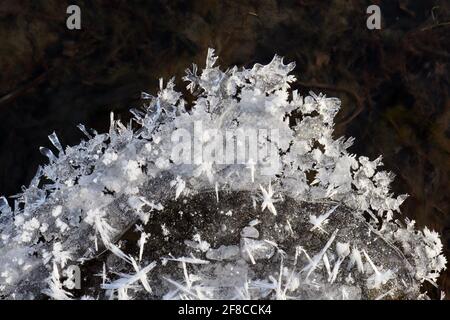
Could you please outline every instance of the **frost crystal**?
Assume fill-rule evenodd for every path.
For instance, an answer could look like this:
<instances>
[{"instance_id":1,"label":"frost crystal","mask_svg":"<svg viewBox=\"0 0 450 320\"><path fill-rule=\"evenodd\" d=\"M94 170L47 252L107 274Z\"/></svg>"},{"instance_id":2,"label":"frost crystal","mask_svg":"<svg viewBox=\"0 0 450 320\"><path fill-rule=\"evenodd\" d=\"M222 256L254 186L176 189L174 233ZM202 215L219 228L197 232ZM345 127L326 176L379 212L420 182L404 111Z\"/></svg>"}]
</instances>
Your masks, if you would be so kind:
<instances>
[{"instance_id":1,"label":"frost crystal","mask_svg":"<svg viewBox=\"0 0 450 320\"><path fill-rule=\"evenodd\" d=\"M223 72L218 66L214 50L209 49L205 68L200 72L196 65L186 72L187 89L196 97L190 106L171 80L165 85L161 79L158 95L142 94L145 105L142 110L132 109L133 121L125 126L111 114L110 132L100 133L79 125L86 138L77 145L64 147L54 132L49 137L52 147L39 149L50 161L39 169L27 188L15 197L12 209L5 197L0 197L0 297L6 299L73 299L343 299L424 298L419 289L424 280L434 284L446 264L439 235L428 229L416 230L413 223L395 216L406 195L394 197L389 188L394 175L379 169L382 165L381 157L374 160L348 153L354 138L333 138L334 118L340 107L340 100L311 92L304 97L289 88L296 78L289 74L296 65L277 56L267 65L256 64L250 69L234 67ZM81 289L74 288L73 279L65 279L68 267L79 267L82 277Z\"/></svg>"}]
</instances>

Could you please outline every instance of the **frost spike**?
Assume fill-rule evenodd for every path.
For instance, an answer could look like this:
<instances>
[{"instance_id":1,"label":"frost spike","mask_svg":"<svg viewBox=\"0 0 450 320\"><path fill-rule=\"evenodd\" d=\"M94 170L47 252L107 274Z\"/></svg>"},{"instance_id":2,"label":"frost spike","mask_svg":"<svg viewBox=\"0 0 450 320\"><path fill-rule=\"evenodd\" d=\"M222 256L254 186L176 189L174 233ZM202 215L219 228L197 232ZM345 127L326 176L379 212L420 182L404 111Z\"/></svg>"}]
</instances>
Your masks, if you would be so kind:
<instances>
[{"instance_id":1,"label":"frost spike","mask_svg":"<svg viewBox=\"0 0 450 320\"><path fill-rule=\"evenodd\" d=\"M214 55L215 53L215 49L211 48L208 48L208 50L206 62L206 69L209 69L213 67L216 62L218 57Z\"/></svg>"},{"instance_id":2,"label":"frost spike","mask_svg":"<svg viewBox=\"0 0 450 320\"><path fill-rule=\"evenodd\" d=\"M87 138L91 139L94 137L90 134L89 134L86 128L83 124L79 124L76 126L80 129L79 130L83 132Z\"/></svg>"},{"instance_id":3,"label":"frost spike","mask_svg":"<svg viewBox=\"0 0 450 320\"><path fill-rule=\"evenodd\" d=\"M219 189L218 182L216 182L215 185L216 201L218 204L219 202Z\"/></svg>"},{"instance_id":4,"label":"frost spike","mask_svg":"<svg viewBox=\"0 0 450 320\"><path fill-rule=\"evenodd\" d=\"M304 268L303 267L302 271L309 270L306 276L305 280L309 280L308 279L312 272L316 269L318 264L323 257L323 256L328 249L331 245L337 235L338 229L336 229L324 247L317 255L312 258L312 262Z\"/></svg>"},{"instance_id":5,"label":"frost spike","mask_svg":"<svg viewBox=\"0 0 450 320\"><path fill-rule=\"evenodd\" d=\"M3 195L1 198L0 196L0 218L3 216L8 216L12 214L12 210L7 200Z\"/></svg>"},{"instance_id":6,"label":"frost spike","mask_svg":"<svg viewBox=\"0 0 450 320\"><path fill-rule=\"evenodd\" d=\"M59 152L59 154L64 154L64 151L62 146L55 132L54 132L48 136L48 137L52 144L56 147Z\"/></svg>"},{"instance_id":7,"label":"frost spike","mask_svg":"<svg viewBox=\"0 0 450 320\"><path fill-rule=\"evenodd\" d=\"M50 163L56 162L57 161L57 157L54 154L50 149L44 147L40 147L39 149L41 153L49 159Z\"/></svg>"}]
</instances>

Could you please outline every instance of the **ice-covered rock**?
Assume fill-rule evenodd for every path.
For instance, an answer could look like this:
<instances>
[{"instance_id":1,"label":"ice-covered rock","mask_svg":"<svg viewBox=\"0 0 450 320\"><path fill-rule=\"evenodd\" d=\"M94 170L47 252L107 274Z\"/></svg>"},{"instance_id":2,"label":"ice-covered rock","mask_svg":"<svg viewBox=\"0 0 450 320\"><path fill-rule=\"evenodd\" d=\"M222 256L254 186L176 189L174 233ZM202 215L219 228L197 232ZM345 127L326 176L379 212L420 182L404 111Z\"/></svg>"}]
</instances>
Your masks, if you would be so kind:
<instances>
[{"instance_id":1,"label":"ice-covered rock","mask_svg":"<svg viewBox=\"0 0 450 320\"><path fill-rule=\"evenodd\" d=\"M223 72L216 64L218 58L209 49L205 68L199 73L196 65L186 73L187 88L196 96L191 106L176 89L172 80L165 85L161 79L158 95L142 94L146 106L141 110L133 109L133 122L125 126L111 114L110 132L100 133L79 125L86 138L77 145L64 147L54 133L49 136L52 148L40 148L49 162L38 170L28 187L15 197L11 206L5 197L0 197L0 297L4 299L138 298L147 299L215 298L220 299L344 299L421 298L420 288L423 281L435 283L446 263L439 235L429 229L417 230L412 222L396 216L406 195L393 196L389 187L394 175L381 169L381 157L373 160L347 152L354 139L333 138L334 118L340 107L340 100L311 92L304 97L289 88L295 77L289 74L296 65L277 56L267 65L256 64L250 69L234 67Z\"/></svg>"}]
</instances>

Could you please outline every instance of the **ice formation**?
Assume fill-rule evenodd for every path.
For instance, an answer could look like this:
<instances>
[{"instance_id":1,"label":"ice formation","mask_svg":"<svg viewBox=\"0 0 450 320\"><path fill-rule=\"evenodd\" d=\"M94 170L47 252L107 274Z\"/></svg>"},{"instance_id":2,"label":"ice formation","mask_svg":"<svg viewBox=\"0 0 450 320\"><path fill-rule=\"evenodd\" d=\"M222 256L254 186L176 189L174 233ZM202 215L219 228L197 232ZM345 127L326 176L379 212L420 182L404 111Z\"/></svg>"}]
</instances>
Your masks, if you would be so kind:
<instances>
[{"instance_id":1,"label":"ice formation","mask_svg":"<svg viewBox=\"0 0 450 320\"><path fill-rule=\"evenodd\" d=\"M354 139L333 138L333 120L340 107L339 99L312 93L305 97L291 90L293 63L284 64L278 55L267 65L256 64L250 69L234 67L225 71L216 66L215 50L209 49L205 66L199 75L196 64L186 73L187 88L196 99L190 106L170 80L164 87L162 79L157 96L142 94L146 106L141 110L132 110L133 120L126 125L112 117L109 133L100 133L78 125L87 138L77 145L64 147L54 133L49 136L53 148L40 148L50 162L39 169L28 187L15 197L12 208L5 197L0 198L0 297L4 299L354 299L409 299L424 298L419 289L423 281L435 283L446 262L438 234L428 229L416 230L414 223L398 216L399 207L407 196L393 196L389 188L394 175L380 169L381 157L373 160L347 152ZM256 129L260 136L248 154L239 144L238 135ZM232 159L223 162L225 140L220 139L220 131L226 131L235 148ZM181 140L188 136L193 149L177 149ZM80 269L81 279L75 278L74 265Z\"/></svg>"}]
</instances>

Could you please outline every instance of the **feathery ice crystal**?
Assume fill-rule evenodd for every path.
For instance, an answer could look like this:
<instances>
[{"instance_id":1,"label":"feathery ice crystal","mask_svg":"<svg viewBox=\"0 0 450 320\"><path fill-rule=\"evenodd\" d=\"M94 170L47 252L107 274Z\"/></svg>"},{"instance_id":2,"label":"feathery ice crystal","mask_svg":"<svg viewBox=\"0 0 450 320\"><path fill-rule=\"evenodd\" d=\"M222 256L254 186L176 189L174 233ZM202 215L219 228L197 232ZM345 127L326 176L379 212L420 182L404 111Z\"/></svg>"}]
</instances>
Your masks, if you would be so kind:
<instances>
[{"instance_id":1,"label":"feathery ice crystal","mask_svg":"<svg viewBox=\"0 0 450 320\"><path fill-rule=\"evenodd\" d=\"M0 297L4 299L73 299L343 299L424 298L419 289L423 281L435 283L446 262L438 234L428 229L416 230L413 222L394 217L406 195L394 197L389 188L393 174L379 170L381 158L373 160L347 152L354 139L333 139L333 120L341 105L338 99L312 93L305 97L291 90L293 63L286 64L277 56L267 65L256 64L250 69L234 67L224 72L215 65L217 58L211 48L207 54L206 66L199 76L196 64L186 73L187 88L197 98L189 108L171 79L155 96L143 93L145 109L132 111L134 117L128 126L111 116L110 132L101 134L79 125L87 139L74 146L63 147L54 133L48 136L55 149L40 148L50 162L39 169L28 187L15 197L12 209L5 197L0 198ZM224 141L216 133L225 130L233 145L241 131L256 129L265 134L250 146L262 157L238 149L236 156L245 162L205 160L202 156L205 149L223 152ZM180 158L174 147L186 135L195 148ZM76 288L74 276L68 268L75 265L81 269L81 289ZM280 164L267 171L267 164ZM294 111L296 124L289 123ZM267 132L276 132L276 138L269 136Z\"/></svg>"}]
</instances>

